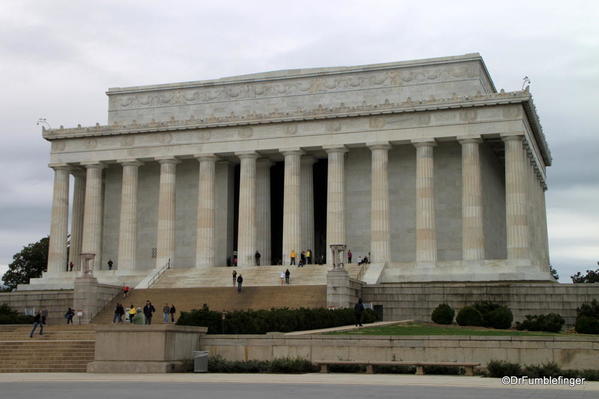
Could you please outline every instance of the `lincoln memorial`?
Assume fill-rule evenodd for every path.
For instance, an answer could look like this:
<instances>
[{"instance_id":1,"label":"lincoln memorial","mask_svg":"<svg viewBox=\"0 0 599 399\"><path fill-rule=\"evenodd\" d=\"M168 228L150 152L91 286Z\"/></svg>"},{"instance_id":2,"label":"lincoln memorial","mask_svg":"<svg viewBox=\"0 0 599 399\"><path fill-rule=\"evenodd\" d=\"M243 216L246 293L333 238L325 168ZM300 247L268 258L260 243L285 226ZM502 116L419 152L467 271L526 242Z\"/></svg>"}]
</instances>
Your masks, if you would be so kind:
<instances>
[{"instance_id":1,"label":"lincoln memorial","mask_svg":"<svg viewBox=\"0 0 599 399\"><path fill-rule=\"evenodd\" d=\"M550 281L545 198L547 168L552 159L529 90L507 92L496 89L480 54L357 66L286 70L210 80L108 89L108 124L42 130L44 138L51 143L50 167L54 172L48 271L39 279L32 279L31 287L72 288L76 273L67 271L71 262L76 272L81 266L81 254L95 254L93 270L100 283L135 285L166 265L181 276L202 269L224 268L236 258L237 270L288 265L291 251L312 250L314 262L330 261L330 244L345 244L354 257L369 257L368 277L372 282L479 281ZM257 250L261 255L261 266L255 266Z\"/></svg>"}]
</instances>

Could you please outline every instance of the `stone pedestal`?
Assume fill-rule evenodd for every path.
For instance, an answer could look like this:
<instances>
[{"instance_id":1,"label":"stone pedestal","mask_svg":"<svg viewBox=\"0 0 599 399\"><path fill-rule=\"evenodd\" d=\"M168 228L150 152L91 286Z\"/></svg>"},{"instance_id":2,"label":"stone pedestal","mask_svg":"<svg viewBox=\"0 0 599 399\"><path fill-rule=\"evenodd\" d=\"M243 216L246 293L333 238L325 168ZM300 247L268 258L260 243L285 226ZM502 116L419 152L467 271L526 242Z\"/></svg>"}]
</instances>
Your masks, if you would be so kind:
<instances>
[{"instance_id":1,"label":"stone pedestal","mask_svg":"<svg viewBox=\"0 0 599 399\"><path fill-rule=\"evenodd\" d=\"M344 268L338 268L329 271L327 274L327 307L332 308L347 308L352 306L351 299L351 286L349 274Z\"/></svg>"},{"instance_id":2,"label":"stone pedestal","mask_svg":"<svg viewBox=\"0 0 599 399\"><path fill-rule=\"evenodd\" d=\"M94 315L96 315L104 305L100 302L99 285L97 280L94 276L84 275L76 278L74 282L74 288L73 305L75 312L81 311L82 315L80 319L81 324L89 324Z\"/></svg>"}]
</instances>

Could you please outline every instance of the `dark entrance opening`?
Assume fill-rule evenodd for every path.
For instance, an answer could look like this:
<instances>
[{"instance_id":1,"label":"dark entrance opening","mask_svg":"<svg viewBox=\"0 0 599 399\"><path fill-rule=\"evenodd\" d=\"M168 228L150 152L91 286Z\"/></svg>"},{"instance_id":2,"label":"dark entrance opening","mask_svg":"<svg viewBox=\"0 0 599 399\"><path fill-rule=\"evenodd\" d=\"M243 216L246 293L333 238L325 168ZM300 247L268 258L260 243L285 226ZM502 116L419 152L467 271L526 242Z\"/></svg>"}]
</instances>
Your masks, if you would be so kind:
<instances>
[{"instance_id":1,"label":"dark entrance opening","mask_svg":"<svg viewBox=\"0 0 599 399\"><path fill-rule=\"evenodd\" d=\"M277 162L270 168L271 202L271 254L272 264L280 264L282 260L282 246L283 224L283 211L284 189L284 162Z\"/></svg>"},{"instance_id":2,"label":"dark entrance opening","mask_svg":"<svg viewBox=\"0 0 599 399\"><path fill-rule=\"evenodd\" d=\"M326 241L327 207L327 188L328 166L327 159L320 159L313 165L314 203L314 222L315 234L314 263L325 263L327 254Z\"/></svg>"},{"instance_id":3,"label":"dark entrance opening","mask_svg":"<svg viewBox=\"0 0 599 399\"><path fill-rule=\"evenodd\" d=\"M233 239L233 250L235 254L237 253L238 243L238 231L239 209L240 182L240 166L238 163L234 168L234 202L233 213L234 225L233 232L234 230ZM234 256L232 254L227 256Z\"/></svg>"}]
</instances>

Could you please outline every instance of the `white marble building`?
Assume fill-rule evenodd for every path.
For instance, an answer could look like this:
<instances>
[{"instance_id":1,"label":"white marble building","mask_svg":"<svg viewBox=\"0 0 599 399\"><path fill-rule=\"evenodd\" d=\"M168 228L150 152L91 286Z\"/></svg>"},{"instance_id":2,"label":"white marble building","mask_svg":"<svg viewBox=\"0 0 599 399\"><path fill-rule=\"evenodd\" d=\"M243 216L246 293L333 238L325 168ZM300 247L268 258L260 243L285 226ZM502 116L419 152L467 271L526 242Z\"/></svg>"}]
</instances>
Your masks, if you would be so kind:
<instances>
[{"instance_id":1,"label":"white marble building","mask_svg":"<svg viewBox=\"0 0 599 399\"><path fill-rule=\"evenodd\" d=\"M96 253L96 276L103 282L119 282L125 278L139 280L168 262L175 268L223 267L236 250L240 267L254 267L254 253L260 251L263 265L282 258L285 263L291 250L312 249L319 258L330 243L346 243L356 257L371 254L372 282L435 281L550 280L544 192L546 188L545 169L552 161L529 91L497 92L480 55L469 55L361 66L278 71L204 81L109 89L108 125L43 130L43 137L52 143L50 166L55 172L48 273L31 285L67 286L75 273L64 272L70 261L79 266L79 253ZM106 270L109 258L114 262L114 271ZM69 253L66 244L71 233Z\"/></svg>"}]
</instances>

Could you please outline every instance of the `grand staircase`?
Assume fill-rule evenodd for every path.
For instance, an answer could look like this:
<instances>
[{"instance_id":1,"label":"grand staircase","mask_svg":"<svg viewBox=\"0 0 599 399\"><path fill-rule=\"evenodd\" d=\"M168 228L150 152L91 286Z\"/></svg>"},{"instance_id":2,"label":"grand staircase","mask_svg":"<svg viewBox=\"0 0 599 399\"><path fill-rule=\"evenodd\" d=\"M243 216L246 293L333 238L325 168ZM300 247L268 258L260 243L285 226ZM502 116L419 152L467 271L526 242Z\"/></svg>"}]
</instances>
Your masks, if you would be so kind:
<instances>
[{"instance_id":1,"label":"grand staircase","mask_svg":"<svg viewBox=\"0 0 599 399\"><path fill-rule=\"evenodd\" d=\"M94 360L95 342L95 332L92 325L49 325L44 327L44 335L38 335L39 329L33 339L29 337L31 326L27 325L19 326L8 325L0 327L0 372L85 372L88 363Z\"/></svg>"},{"instance_id":2,"label":"grand staircase","mask_svg":"<svg viewBox=\"0 0 599 399\"><path fill-rule=\"evenodd\" d=\"M289 269L291 276L290 286L301 285L326 285L326 275L331 266L323 265L307 265L303 267L291 266L265 266L238 268L228 267L184 268L167 269L151 288L178 288L201 287L225 287L232 286L232 273L234 269L243 275L243 285L249 287L280 286L280 273ZM363 268L354 263L345 266L351 278L357 278Z\"/></svg>"}]
</instances>

